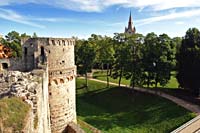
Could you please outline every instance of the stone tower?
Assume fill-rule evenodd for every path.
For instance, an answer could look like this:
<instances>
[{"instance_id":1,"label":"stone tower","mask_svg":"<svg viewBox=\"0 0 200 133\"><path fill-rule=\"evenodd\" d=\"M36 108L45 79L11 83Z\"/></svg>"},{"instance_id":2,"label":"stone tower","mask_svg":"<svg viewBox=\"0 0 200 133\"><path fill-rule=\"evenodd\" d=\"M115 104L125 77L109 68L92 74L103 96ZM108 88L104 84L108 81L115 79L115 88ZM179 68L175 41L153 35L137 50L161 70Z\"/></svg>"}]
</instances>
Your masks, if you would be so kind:
<instances>
[{"instance_id":1,"label":"stone tower","mask_svg":"<svg viewBox=\"0 0 200 133\"><path fill-rule=\"evenodd\" d=\"M50 122L51 132L56 133L61 133L66 127L70 122L76 122L76 113L75 90L75 84L76 68L74 58L74 49L75 41L74 39L60 38L27 38L22 40L23 53L22 60L25 71L30 71L34 69L45 69L48 73L48 94L49 110L50 114L49 119L50 117Z\"/></svg>"},{"instance_id":2,"label":"stone tower","mask_svg":"<svg viewBox=\"0 0 200 133\"><path fill-rule=\"evenodd\" d=\"M126 26L125 29L125 33L130 34L130 35L135 34L136 30L135 25L133 28L133 24L131 12L130 13L128 25L128 29Z\"/></svg>"},{"instance_id":3,"label":"stone tower","mask_svg":"<svg viewBox=\"0 0 200 133\"><path fill-rule=\"evenodd\" d=\"M47 62L48 60L49 78L49 96L50 110L51 126L51 130L53 133L55 132L59 132L59 133L63 131L68 123L72 121L76 122L76 114L75 93L75 79L76 69L74 59L74 50L75 40L71 39L56 39L51 38L48 40L50 45L46 47L47 53L48 51L48 55Z\"/></svg>"}]
</instances>

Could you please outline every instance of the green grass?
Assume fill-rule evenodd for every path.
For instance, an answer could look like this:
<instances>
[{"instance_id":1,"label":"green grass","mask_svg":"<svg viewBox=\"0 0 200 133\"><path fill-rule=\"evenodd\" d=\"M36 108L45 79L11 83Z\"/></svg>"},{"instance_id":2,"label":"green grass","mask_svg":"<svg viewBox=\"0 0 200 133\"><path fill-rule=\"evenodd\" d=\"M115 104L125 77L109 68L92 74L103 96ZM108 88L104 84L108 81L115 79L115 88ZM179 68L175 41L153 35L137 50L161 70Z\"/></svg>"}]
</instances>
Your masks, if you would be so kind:
<instances>
[{"instance_id":1,"label":"green grass","mask_svg":"<svg viewBox=\"0 0 200 133\"><path fill-rule=\"evenodd\" d=\"M30 106L22 101L21 99L14 97L10 98L4 98L0 100L0 130L1 132L1 128L8 128L12 129L13 133L14 132L20 131L19 132L23 129L26 122L25 120L28 112L30 110Z\"/></svg>"},{"instance_id":2,"label":"green grass","mask_svg":"<svg viewBox=\"0 0 200 133\"><path fill-rule=\"evenodd\" d=\"M106 71L100 71L102 70L98 71L97 71L93 73L93 77L100 80L107 81ZM130 85L130 80L128 80L124 78L121 79L121 84ZM109 76L109 81L114 83L118 83L119 82L119 78L115 79L113 79L113 78Z\"/></svg>"},{"instance_id":3,"label":"green grass","mask_svg":"<svg viewBox=\"0 0 200 133\"><path fill-rule=\"evenodd\" d=\"M89 93L83 89L79 89L84 85L85 81L82 79L77 79L77 112L79 119L80 119L101 130L107 133L162 133L169 132L191 119L196 115L175 104L163 98L148 94L144 93L140 93L138 92L132 93L129 89L112 86L108 89L106 88L106 84L100 83L93 81L89 81Z\"/></svg>"},{"instance_id":4,"label":"green grass","mask_svg":"<svg viewBox=\"0 0 200 133\"><path fill-rule=\"evenodd\" d=\"M158 84L158 87L161 88L178 88L178 83L175 77L175 72L172 72L172 74L171 79L170 79L168 84L165 84L167 85L163 87ZM93 77L100 80L107 81L106 71L102 71L100 70L95 72L94 71ZM121 84L130 85L130 80L128 80L123 77L121 83ZM119 82L119 78L117 79L113 79L113 78L109 76L110 82L117 83ZM152 88L155 86L150 86L150 88Z\"/></svg>"}]
</instances>

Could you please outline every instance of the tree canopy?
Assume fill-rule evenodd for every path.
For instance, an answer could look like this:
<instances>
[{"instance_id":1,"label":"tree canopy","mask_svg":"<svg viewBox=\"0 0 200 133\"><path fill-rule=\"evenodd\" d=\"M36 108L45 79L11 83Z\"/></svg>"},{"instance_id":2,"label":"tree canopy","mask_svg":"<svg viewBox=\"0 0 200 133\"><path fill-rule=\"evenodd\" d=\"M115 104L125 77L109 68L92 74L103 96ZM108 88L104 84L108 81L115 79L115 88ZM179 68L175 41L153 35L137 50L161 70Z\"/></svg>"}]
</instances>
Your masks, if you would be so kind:
<instances>
[{"instance_id":1,"label":"tree canopy","mask_svg":"<svg viewBox=\"0 0 200 133\"><path fill-rule=\"evenodd\" d=\"M198 29L194 28L190 28L186 33L185 37L183 38L182 43L180 47L179 53L177 55L178 71L177 78L179 83L181 87L188 89L190 89L196 94L198 94L200 89L200 49L200 32Z\"/></svg>"}]
</instances>

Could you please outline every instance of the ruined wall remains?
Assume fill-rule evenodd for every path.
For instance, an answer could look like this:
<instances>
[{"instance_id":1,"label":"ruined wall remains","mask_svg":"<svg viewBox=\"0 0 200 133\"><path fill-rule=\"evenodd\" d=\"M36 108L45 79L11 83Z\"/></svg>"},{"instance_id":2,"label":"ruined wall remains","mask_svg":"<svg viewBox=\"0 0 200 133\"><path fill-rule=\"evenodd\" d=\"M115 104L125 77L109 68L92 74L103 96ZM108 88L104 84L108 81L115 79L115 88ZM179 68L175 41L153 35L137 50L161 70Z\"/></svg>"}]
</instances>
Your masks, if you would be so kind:
<instances>
[{"instance_id":1,"label":"ruined wall remains","mask_svg":"<svg viewBox=\"0 0 200 133\"><path fill-rule=\"evenodd\" d=\"M6 84L3 86L2 87L0 83L0 97L3 96L3 97L12 96L18 97L20 98L31 106L31 109L27 115L25 126L23 130L23 132L28 133L37 133L39 132L38 128L40 123L37 122L42 118L43 114L38 113L45 108L44 107L39 105L41 104L43 100L42 93L43 88L42 87L42 78L39 76L35 75L32 73L31 72L25 73L17 71L5 71L2 73L0 73L0 82ZM45 128L42 124L41 126L44 128Z\"/></svg>"},{"instance_id":2,"label":"ruined wall remains","mask_svg":"<svg viewBox=\"0 0 200 133\"><path fill-rule=\"evenodd\" d=\"M73 122L70 122L66 128L67 129L63 132L66 133L85 133L84 130L80 128L80 126Z\"/></svg>"},{"instance_id":3,"label":"ruined wall remains","mask_svg":"<svg viewBox=\"0 0 200 133\"><path fill-rule=\"evenodd\" d=\"M46 70L40 72L40 76L42 77L42 83L41 88L43 89L38 90L37 108L37 117L38 121L37 130L38 133L49 133L51 132L50 125L50 115L49 108L48 93L49 95L48 90L48 71Z\"/></svg>"},{"instance_id":4,"label":"ruined wall remains","mask_svg":"<svg viewBox=\"0 0 200 133\"><path fill-rule=\"evenodd\" d=\"M40 89L36 90L37 97L33 99L33 112L35 117L38 121L38 126L36 131L45 133L54 132L52 133L62 132L66 129L67 125L71 122L76 122L76 113L75 82L76 70L74 52L75 39L59 38L25 38L21 40L22 46L22 59L16 59L0 60L0 64L4 62L8 64L8 70L32 71L37 69L41 71L40 77L44 77L40 85Z\"/></svg>"},{"instance_id":5,"label":"ruined wall remains","mask_svg":"<svg viewBox=\"0 0 200 133\"><path fill-rule=\"evenodd\" d=\"M4 69L8 70L12 70L12 71L16 70L23 71L23 67L25 66L23 66L21 58L10 58L6 59L0 59L0 71L4 70ZM3 65L6 64L5 66Z\"/></svg>"},{"instance_id":6,"label":"ruined wall remains","mask_svg":"<svg viewBox=\"0 0 200 133\"><path fill-rule=\"evenodd\" d=\"M37 51L38 43L38 39L36 38L25 38L21 40L22 46L22 62L24 71L29 71L34 69L35 67L36 62L37 64L37 60L35 58L35 51Z\"/></svg>"},{"instance_id":7,"label":"ruined wall remains","mask_svg":"<svg viewBox=\"0 0 200 133\"><path fill-rule=\"evenodd\" d=\"M75 40L71 39L63 38L31 38L29 39L22 40L23 44L23 60L25 66L26 66L25 70L29 71L35 68L43 68L43 69L47 67L48 71L48 94L50 114L51 132L62 132L68 124L68 123L72 121L76 122L76 117L75 88L75 84L76 68L74 58L74 50Z\"/></svg>"}]
</instances>

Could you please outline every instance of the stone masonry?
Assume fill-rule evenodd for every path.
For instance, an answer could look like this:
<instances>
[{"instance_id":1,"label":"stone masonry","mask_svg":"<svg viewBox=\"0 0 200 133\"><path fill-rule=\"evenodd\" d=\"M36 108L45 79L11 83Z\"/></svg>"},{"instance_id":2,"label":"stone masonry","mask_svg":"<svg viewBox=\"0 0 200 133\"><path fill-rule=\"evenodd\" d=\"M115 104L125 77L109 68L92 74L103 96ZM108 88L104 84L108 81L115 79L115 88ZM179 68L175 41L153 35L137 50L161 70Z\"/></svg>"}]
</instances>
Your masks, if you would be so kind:
<instances>
[{"instance_id":1,"label":"stone masonry","mask_svg":"<svg viewBox=\"0 0 200 133\"><path fill-rule=\"evenodd\" d=\"M62 132L70 122L76 122L76 114L75 91L75 84L76 68L74 58L74 50L75 40L71 39L61 38L29 38L22 40L23 54L22 59L24 63L24 70L29 71L36 68L43 68L45 67L48 71L48 75L49 81L48 86L50 115L51 131L54 133L58 132Z\"/></svg>"},{"instance_id":2,"label":"stone masonry","mask_svg":"<svg viewBox=\"0 0 200 133\"><path fill-rule=\"evenodd\" d=\"M60 133L64 131L68 125L68 124L72 122L76 123L76 115L75 88L75 84L76 68L74 58L74 50L75 40L67 38L25 38L21 40L22 48L22 58L18 60L18 64L12 59L8 59L5 61L0 61L0 62L4 63L8 62L8 66L7 70L16 70L29 72L31 71L42 70L44 75L48 75L43 77L43 85L41 94L42 94L43 100L39 106L44 106L44 109L42 113L45 111L45 117L39 122L43 125L50 125L50 130L40 128L45 132Z\"/></svg>"}]
</instances>

